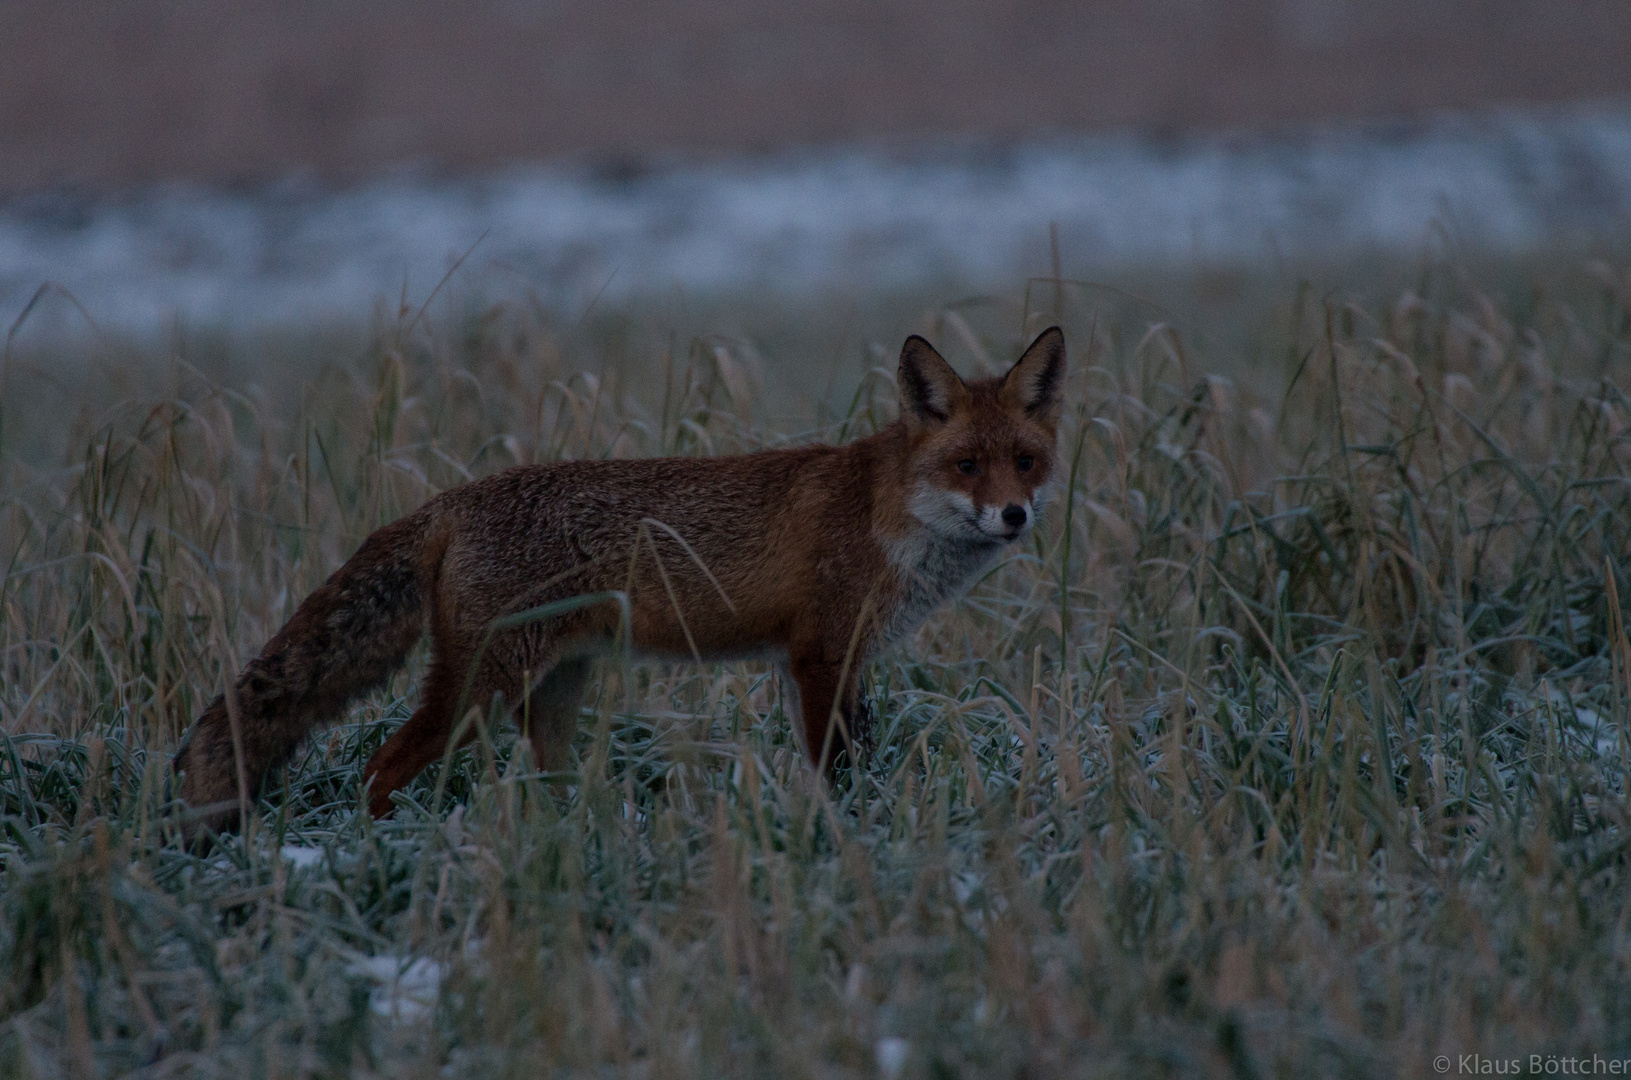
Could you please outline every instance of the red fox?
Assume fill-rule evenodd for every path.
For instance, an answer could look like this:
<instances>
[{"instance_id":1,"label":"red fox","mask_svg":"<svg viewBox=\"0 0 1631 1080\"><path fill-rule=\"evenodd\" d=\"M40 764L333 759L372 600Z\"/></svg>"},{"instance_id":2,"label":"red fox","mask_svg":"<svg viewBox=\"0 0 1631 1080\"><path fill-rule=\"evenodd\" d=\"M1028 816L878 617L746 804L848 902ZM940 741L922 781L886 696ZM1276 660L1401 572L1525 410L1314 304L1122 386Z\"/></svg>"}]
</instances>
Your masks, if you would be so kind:
<instances>
[{"instance_id":1,"label":"red fox","mask_svg":"<svg viewBox=\"0 0 1631 1080\"><path fill-rule=\"evenodd\" d=\"M625 634L637 655L697 659L770 658L780 667L785 700L818 774L867 739L857 674L874 652L916 629L938 605L961 592L1034 524L1052 476L1066 362L1063 334L1056 326L1039 335L1004 377L967 382L919 335L905 341L897 374L901 419L875 434L846 445L781 449L730 457L563 461L515 468L442 492L409 515L374 532L345 564L303 602L290 620L193 724L174 762L183 798L209 828L230 828L238 815L240 793L254 795L266 773L284 762L309 730L391 675L428 628L433 652L419 707L364 767L372 814L388 814L391 794L444 754L465 708L485 708L501 693L543 765L557 768L568 754L592 660ZM544 607L547 618L504 618Z\"/></svg>"}]
</instances>

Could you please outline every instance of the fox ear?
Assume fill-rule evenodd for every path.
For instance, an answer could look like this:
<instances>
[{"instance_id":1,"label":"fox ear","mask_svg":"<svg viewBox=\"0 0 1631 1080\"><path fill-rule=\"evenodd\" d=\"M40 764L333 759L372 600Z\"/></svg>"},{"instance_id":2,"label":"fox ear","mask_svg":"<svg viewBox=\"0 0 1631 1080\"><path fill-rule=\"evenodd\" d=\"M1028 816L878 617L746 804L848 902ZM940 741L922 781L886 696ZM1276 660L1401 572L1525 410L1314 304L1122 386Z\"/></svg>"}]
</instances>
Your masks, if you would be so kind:
<instances>
[{"instance_id":1,"label":"fox ear","mask_svg":"<svg viewBox=\"0 0 1631 1080\"><path fill-rule=\"evenodd\" d=\"M904 343L897 377L903 418L913 425L942 423L948 419L954 409L969 397L969 391L958 375L926 339L913 334Z\"/></svg>"},{"instance_id":2,"label":"fox ear","mask_svg":"<svg viewBox=\"0 0 1631 1080\"><path fill-rule=\"evenodd\" d=\"M1056 326L1043 331L1026 350L1004 377L999 397L1005 406L1021 410L1028 415L1050 423L1057 421L1066 366L1066 353L1062 331Z\"/></svg>"}]
</instances>

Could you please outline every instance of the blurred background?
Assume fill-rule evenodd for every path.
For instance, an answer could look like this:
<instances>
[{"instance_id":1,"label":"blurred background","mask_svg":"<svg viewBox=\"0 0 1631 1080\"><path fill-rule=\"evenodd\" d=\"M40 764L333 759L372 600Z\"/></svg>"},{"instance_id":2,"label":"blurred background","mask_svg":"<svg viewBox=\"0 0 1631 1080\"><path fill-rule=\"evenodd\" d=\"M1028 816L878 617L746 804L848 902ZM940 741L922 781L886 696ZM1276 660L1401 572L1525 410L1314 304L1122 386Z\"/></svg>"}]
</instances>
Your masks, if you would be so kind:
<instances>
[{"instance_id":1,"label":"blurred background","mask_svg":"<svg viewBox=\"0 0 1631 1080\"><path fill-rule=\"evenodd\" d=\"M342 322L424 299L456 262L459 290L519 292L562 314L649 296L823 298L889 293L940 297L1016 285L1057 265L1066 276L1295 274L1356 259L1408 261L1442 247L1495 258L1616 257L1631 235L1631 6L1620 0L1107 0L1095 4L813 0L801 3L361 0L148 0L9 0L0 10L0 319L35 338L100 330L150 336L182 326L224 332Z\"/></svg>"}]
</instances>

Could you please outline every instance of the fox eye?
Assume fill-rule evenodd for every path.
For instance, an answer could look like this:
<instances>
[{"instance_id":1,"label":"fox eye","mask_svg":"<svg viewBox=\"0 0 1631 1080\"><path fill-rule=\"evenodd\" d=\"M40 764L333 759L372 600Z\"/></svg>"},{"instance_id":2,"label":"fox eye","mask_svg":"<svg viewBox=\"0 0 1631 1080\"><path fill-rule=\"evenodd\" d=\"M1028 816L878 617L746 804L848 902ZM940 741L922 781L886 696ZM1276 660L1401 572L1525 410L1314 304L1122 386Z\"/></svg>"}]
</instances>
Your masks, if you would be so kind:
<instances>
[{"instance_id":1,"label":"fox eye","mask_svg":"<svg viewBox=\"0 0 1631 1080\"><path fill-rule=\"evenodd\" d=\"M974 459L962 459L957 464L959 471L965 475L973 475L977 473L978 467Z\"/></svg>"},{"instance_id":2,"label":"fox eye","mask_svg":"<svg viewBox=\"0 0 1631 1080\"><path fill-rule=\"evenodd\" d=\"M1033 456L1028 455L1021 455L1017 460L1016 464L1019 472L1027 472L1032 469L1034 462Z\"/></svg>"}]
</instances>

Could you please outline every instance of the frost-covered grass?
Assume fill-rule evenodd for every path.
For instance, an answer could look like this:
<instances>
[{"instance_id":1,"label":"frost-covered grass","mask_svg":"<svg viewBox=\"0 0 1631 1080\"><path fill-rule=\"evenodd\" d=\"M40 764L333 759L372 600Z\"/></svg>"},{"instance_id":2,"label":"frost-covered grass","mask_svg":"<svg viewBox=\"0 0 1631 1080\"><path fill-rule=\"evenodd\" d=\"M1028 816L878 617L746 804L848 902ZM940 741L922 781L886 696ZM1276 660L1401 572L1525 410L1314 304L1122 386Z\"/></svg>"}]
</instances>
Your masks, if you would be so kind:
<instances>
[{"instance_id":1,"label":"frost-covered grass","mask_svg":"<svg viewBox=\"0 0 1631 1080\"><path fill-rule=\"evenodd\" d=\"M371 529L464 477L555 456L721 453L793 439L852 437L891 416L893 338L841 353L635 333L607 322L557 328L505 304L453 321L403 318L325 367L292 364L245 379L231 356L102 353L83 379L8 356L0 434L0 1076L1237 1076L1433 1075L1433 1056L1592 1053L1631 1059L1631 789L1628 785L1631 384L1631 282L1608 271L1563 302L1536 292L1489 298L1438 270L1387 304L1295 292L1245 357L1212 361L1136 302L1075 288L946 309L933 329L963 371L1008 360L1029 333L1062 316L1074 358L1061 497L1033 542L866 675L879 726L877 755L827 794L808 775L765 669L608 663L585 704L575 776L541 780L503 722L413 785L393 818L375 822L359 809L358 766L413 706L417 665L312 742L258 806L248 834L199 857L180 848L165 787L166 755L204 702Z\"/></svg>"}]
</instances>

